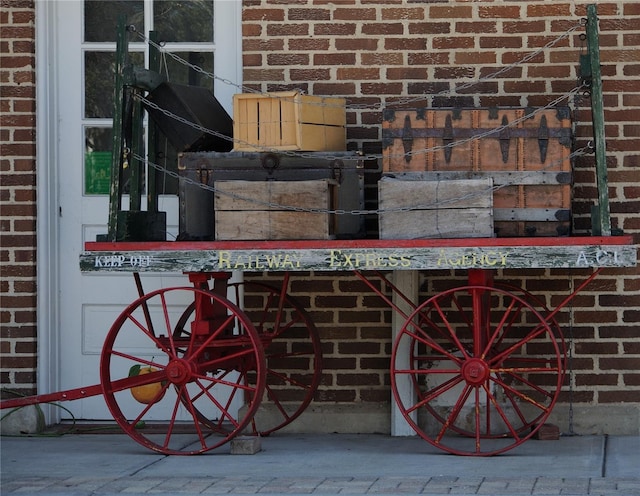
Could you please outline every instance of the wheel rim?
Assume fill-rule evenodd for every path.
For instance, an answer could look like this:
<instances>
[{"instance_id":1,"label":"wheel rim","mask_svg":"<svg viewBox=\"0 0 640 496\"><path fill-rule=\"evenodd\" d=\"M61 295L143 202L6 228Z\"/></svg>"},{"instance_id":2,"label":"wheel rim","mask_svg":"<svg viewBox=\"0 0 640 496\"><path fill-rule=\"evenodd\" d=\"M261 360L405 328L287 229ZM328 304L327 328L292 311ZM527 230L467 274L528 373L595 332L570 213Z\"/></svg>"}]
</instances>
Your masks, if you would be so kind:
<instances>
[{"instance_id":1,"label":"wheel rim","mask_svg":"<svg viewBox=\"0 0 640 496\"><path fill-rule=\"evenodd\" d=\"M244 305L257 310L247 310L247 314L252 320L264 345L266 361L266 394L261 403L260 409L252 421L253 430L263 436L267 435L288 425L301 415L313 399L321 380L322 368L322 351L319 333L306 311L296 300L279 289L266 284L248 282L233 284L238 299L243 292L245 302L252 304Z\"/></svg>"},{"instance_id":2,"label":"wheel rim","mask_svg":"<svg viewBox=\"0 0 640 496\"><path fill-rule=\"evenodd\" d=\"M424 302L409 317L400 331L393 348L391 378L394 397L406 420L421 437L435 446L454 454L484 456L501 453L521 444L537 431L549 415L559 395L563 378L563 351L551 327L540 313L522 297L505 290L486 286L466 286L445 291ZM416 400L403 400L396 386L409 376L416 392ZM409 368L396 365L405 361L399 351L409 349Z\"/></svg>"},{"instance_id":3,"label":"wheel rim","mask_svg":"<svg viewBox=\"0 0 640 496\"><path fill-rule=\"evenodd\" d=\"M113 324L105 340L101 357L100 372L105 400L115 420L130 437L147 448L166 454L194 454L206 452L220 446L242 431L250 422L258 407L264 392L265 360L260 337L248 318L235 304L211 292L190 287L161 289L143 296L127 307ZM178 310L196 301L216 309L216 318L202 323L198 331L176 338L174 331L184 313ZM140 386L154 387L154 391L143 404L132 397ZM152 372L134 377L127 377L131 365L154 368ZM253 375L252 383L246 379L250 370ZM245 406L236 412L240 400Z\"/></svg>"}]
</instances>

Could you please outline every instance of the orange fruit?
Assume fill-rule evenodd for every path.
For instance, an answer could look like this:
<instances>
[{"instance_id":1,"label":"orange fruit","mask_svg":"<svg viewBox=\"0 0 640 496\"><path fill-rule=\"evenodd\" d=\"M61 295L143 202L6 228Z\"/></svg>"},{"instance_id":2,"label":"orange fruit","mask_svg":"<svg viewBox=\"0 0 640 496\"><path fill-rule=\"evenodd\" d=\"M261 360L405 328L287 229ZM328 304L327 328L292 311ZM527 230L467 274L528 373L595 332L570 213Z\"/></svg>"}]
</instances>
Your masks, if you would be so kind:
<instances>
[{"instance_id":1,"label":"orange fruit","mask_svg":"<svg viewBox=\"0 0 640 496\"><path fill-rule=\"evenodd\" d=\"M145 404L160 401L164 395L162 381L133 387L130 390L132 395L136 401ZM133 376L147 374L159 370L150 366L142 367L138 365L131 368L129 376ZM161 392L162 390L162 395L158 396Z\"/></svg>"}]
</instances>

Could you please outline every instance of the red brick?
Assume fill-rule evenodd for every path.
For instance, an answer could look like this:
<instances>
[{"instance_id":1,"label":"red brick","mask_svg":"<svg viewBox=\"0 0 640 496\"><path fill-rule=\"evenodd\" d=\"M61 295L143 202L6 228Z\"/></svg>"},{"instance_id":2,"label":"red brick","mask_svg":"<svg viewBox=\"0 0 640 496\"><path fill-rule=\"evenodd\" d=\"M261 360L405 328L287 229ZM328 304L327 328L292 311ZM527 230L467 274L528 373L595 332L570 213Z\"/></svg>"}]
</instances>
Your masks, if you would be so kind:
<instances>
[{"instance_id":1,"label":"red brick","mask_svg":"<svg viewBox=\"0 0 640 496\"><path fill-rule=\"evenodd\" d=\"M289 20L300 21L298 20L307 21L331 20L331 14L330 10L315 7L313 8L292 8L288 9L287 13L287 17Z\"/></svg>"},{"instance_id":2,"label":"red brick","mask_svg":"<svg viewBox=\"0 0 640 496\"><path fill-rule=\"evenodd\" d=\"M363 21L371 21L377 19L377 10L372 8L343 8L342 4L339 4L333 12L333 19L340 20Z\"/></svg>"},{"instance_id":3,"label":"red brick","mask_svg":"<svg viewBox=\"0 0 640 496\"><path fill-rule=\"evenodd\" d=\"M429 8L428 14L426 17L430 19L442 18L447 19L455 19L472 18L472 6L449 6L431 5Z\"/></svg>"},{"instance_id":4,"label":"red brick","mask_svg":"<svg viewBox=\"0 0 640 496\"><path fill-rule=\"evenodd\" d=\"M610 391L599 391L598 396L598 403L636 403L640 402L640 390L634 390L624 389L626 390Z\"/></svg>"},{"instance_id":5,"label":"red brick","mask_svg":"<svg viewBox=\"0 0 640 496\"><path fill-rule=\"evenodd\" d=\"M527 5L527 18L540 17L571 17L571 5L568 3L563 3L555 2L551 3Z\"/></svg>"},{"instance_id":6,"label":"red brick","mask_svg":"<svg viewBox=\"0 0 640 496\"><path fill-rule=\"evenodd\" d=\"M465 36L451 37L436 37L432 40L432 44L435 49L454 49L471 48L475 47L475 40L473 37Z\"/></svg>"},{"instance_id":7,"label":"red brick","mask_svg":"<svg viewBox=\"0 0 640 496\"><path fill-rule=\"evenodd\" d=\"M502 5L498 6L494 6L480 5L478 8L479 17L484 18L497 19L504 18L515 19L519 19L523 18L521 11L521 7L513 5L511 6Z\"/></svg>"},{"instance_id":8,"label":"red brick","mask_svg":"<svg viewBox=\"0 0 640 496\"><path fill-rule=\"evenodd\" d=\"M327 36L331 35L336 36L342 36L355 35L356 31L355 30L356 28L354 24L338 23L320 23L314 25L313 30L313 34L317 36Z\"/></svg>"}]
</instances>

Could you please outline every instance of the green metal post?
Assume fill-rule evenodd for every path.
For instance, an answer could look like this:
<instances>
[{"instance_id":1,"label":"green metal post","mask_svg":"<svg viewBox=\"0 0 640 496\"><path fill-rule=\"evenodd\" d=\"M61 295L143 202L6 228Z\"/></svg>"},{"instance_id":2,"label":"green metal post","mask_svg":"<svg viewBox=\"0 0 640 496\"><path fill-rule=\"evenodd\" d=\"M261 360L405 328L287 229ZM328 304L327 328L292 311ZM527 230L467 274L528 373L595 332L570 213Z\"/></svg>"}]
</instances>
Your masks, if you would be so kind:
<instances>
[{"instance_id":1,"label":"green metal post","mask_svg":"<svg viewBox=\"0 0 640 496\"><path fill-rule=\"evenodd\" d=\"M140 102L134 98L136 92L134 89L131 96L132 100L132 133L130 146L133 153L129 161L130 173L130 187L129 191L130 199L130 205L129 209L132 211L141 211L141 206L142 194L144 186L144 171L143 162L133 157L134 153L138 155L143 155L144 146L143 137L142 110Z\"/></svg>"},{"instance_id":2,"label":"green metal post","mask_svg":"<svg viewBox=\"0 0 640 496\"><path fill-rule=\"evenodd\" d=\"M108 228L107 236L109 241L116 241L118 226L118 213L121 209L122 189L122 165L124 161L123 153L124 149L122 140L123 132L124 97L124 71L127 64L128 56L126 21L126 17L122 14L118 16L115 68L114 91L113 95L114 107L112 133L112 156Z\"/></svg>"},{"instance_id":3,"label":"green metal post","mask_svg":"<svg viewBox=\"0 0 640 496\"><path fill-rule=\"evenodd\" d=\"M158 202L157 183L158 171L154 168L148 165L147 169L148 179L147 184L147 196L148 204L147 208L149 212L158 212ZM149 148L147 156L155 162L157 158L158 135L159 131L157 125L152 119L148 119L148 144ZM152 42L149 46L149 66L150 70L160 72L160 64L161 60L159 51L154 43L158 43L158 37L157 32L151 31L148 36Z\"/></svg>"},{"instance_id":4,"label":"green metal post","mask_svg":"<svg viewBox=\"0 0 640 496\"><path fill-rule=\"evenodd\" d=\"M608 189L604 116L603 93L600 62L598 28L597 8L595 4L589 4L587 8L587 17L586 34L590 60L591 82L591 100L594 140L598 197L598 203L592 224L593 234L611 236L611 225Z\"/></svg>"}]
</instances>

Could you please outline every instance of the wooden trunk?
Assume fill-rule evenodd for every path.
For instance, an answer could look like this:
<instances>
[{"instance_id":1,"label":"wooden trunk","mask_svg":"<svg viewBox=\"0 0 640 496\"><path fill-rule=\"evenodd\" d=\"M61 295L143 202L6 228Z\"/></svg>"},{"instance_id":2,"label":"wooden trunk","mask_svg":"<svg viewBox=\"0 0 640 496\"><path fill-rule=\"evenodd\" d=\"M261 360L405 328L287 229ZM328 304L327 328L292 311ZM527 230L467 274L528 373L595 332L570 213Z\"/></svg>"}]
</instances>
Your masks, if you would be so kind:
<instances>
[{"instance_id":1,"label":"wooden trunk","mask_svg":"<svg viewBox=\"0 0 640 496\"><path fill-rule=\"evenodd\" d=\"M337 152L309 152L301 156L284 153L229 152L225 153L210 152L184 153L179 156L178 171L180 176L179 187L179 240L211 240L215 239L213 183L232 180L253 181L303 181L325 179L335 180L338 184L336 209L358 212L364 210L363 167L361 156L356 152ZM359 238L364 236L364 217L356 213L336 215L336 237L349 238Z\"/></svg>"},{"instance_id":2,"label":"wooden trunk","mask_svg":"<svg viewBox=\"0 0 640 496\"><path fill-rule=\"evenodd\" d=\"M570 235L571 181L570 147L571 143L571 123L569 110L564 108L554 109L445 109L385 110L383 118L383 173L397 175L411 172L423 174L421 180L468 179L491 177L494 181L494 223L497 236L561 236Z\"/></svg>"},{"instance_id":3,"label":"wooden trunk","mask_svg":"<svg viewBox=\"0 0 640 496\"><path fill-rule=\"evenodd\" d=\"M379 231L381 239L461 238L466 237L492 237L494 232L492 214L492 183L491 179L430 181L418 180L400 180L384 176L378 183L380 216L379 217Z\"/></svg>"},{"instance_id":4,"label":"wooden trunk","mask_svg":"<svg viewBox=\"0 0 640 496\"><path fill-rule=\"evenodd\" d=\"M346 99L304 95L296 91L263 94L234 94L234 151L296 150L307 151L346 151Z\"/></svg>"},{"instance_id":5,"label":"wooden trunk","mask_svg":"<svg viewBox=\"0 0 640 496\"><path fill-rule=\"evenodd\" d=\"M335 209L336 193L336 182L332 180L311 180L309 181L220 181L215 183L215 239L220 240L263 240L330 239L334 237L335 229L335 214L329 212Z\"/></svg>"}]
</instances>

